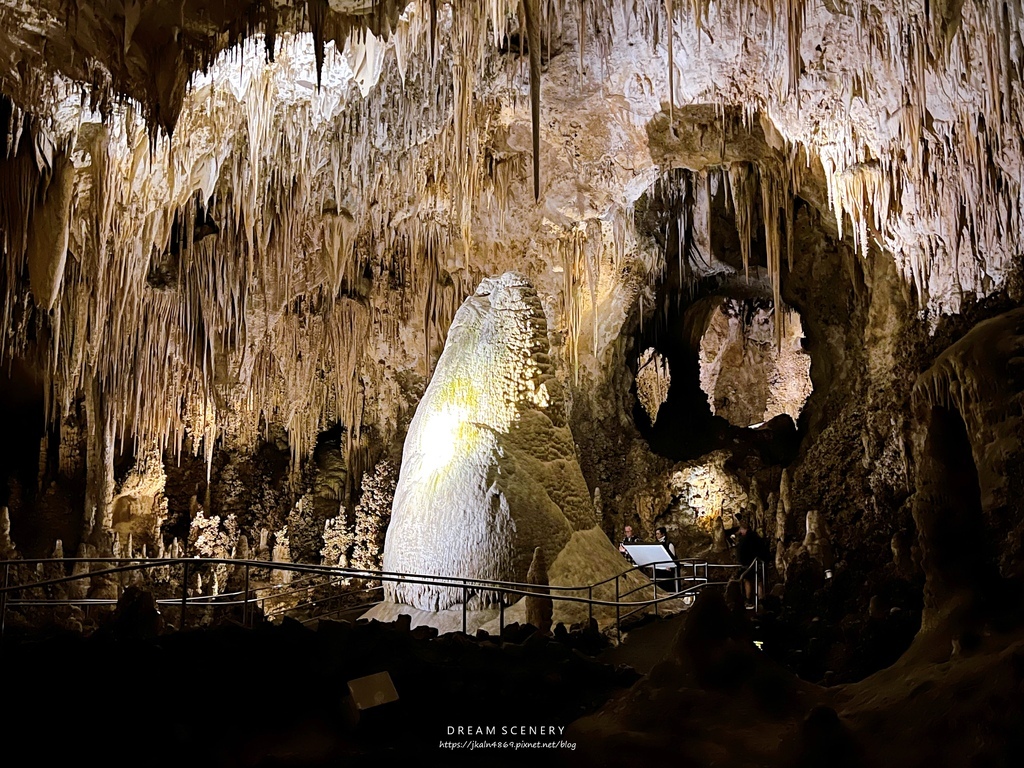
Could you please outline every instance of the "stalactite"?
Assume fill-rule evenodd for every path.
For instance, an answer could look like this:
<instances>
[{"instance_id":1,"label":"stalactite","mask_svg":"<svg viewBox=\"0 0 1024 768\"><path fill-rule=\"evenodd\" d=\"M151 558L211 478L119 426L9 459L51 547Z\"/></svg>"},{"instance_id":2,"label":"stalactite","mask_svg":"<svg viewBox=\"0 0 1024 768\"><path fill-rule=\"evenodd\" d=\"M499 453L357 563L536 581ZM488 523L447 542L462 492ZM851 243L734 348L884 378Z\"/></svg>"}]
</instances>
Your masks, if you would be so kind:
<instances>
[{"instance_id":1,"label":"stalactite","mask_svg":"<svg viewBox=\"0 0 1024 768\"><path fill-rule=\"evenodd\" d=\"M805 6L805 0L785 0L786 10L786 34L788 65L787 76L789 94L797 94L801 75L802 65L800 46L804 26Z\"/></svg>"},{"instance_id":2,"label":"stalactite","mask_svg":"<svg viewBox=\"0 0 1024 768\"><path fill-rule=\"evenodd\" d=\"M582 87L584 72L585 42L586 37L585 33L586 21L586 0L579 0L579 7L577 23L577 27L578 39L577 43L578 51L578 77Z\"/></svg>"},{"instance_id":3,"label":"stalactite","mask_svg":"<svg viewBox=\"0 0 1024 768\"><path fill-rule=\"evenodd\" d=\"M329 6L328 0L307 0L306 5L310 30L313 36L316 65L317 88L321 88L324 57L325 29L326 18Z\"/></svg>"},{"instance_id":4,"label":"stalactite","mask_svg":"<svg viewBox=\"0 0 1024 768\"><path fill-rule=\"evenodd\" d=\"M525 24L528 40L530 71L529 79L530 83L530 98L532 127L534 200L540 199L540 114L541 48L540 23L538 0L522 0L525 18Z\"/></svg>"},{"instance_id":5,"label":"stalactite","mask_svg":"<svg viewBox=\"0 0 1024 768\"><path fill-rule=\"evenodd\" d=\"M788 204L788 188L782 174L778 170L762 165L759 169L759 184L765 235L765 246L769 279L773 294L773 320L776 348L781 349L784 327L784 313L782 309L781 288L781 242L779 224L780 213Z\"/></svg>"},{"instance_id":6,"label":"stalactite","mask_svg":"<svg viewBox=\"0 0 1024 768\"><path fill-rule=\"evenodd\" d=\"M668 98L669 108L670 130L674 131L675 127L674 113L675 91L675 81L674 74L675 70L674 59L674 23L673 0L665 0L667 23L666 29L668 58L668 79L669 91ZM698 29L700 23L698 14Z\"/></svg>"},{"instance_id":7,"label":"stalactite","mask_svg":"<svg viewBox=\"0 0 1024 768\"><path fill-rule=\"evenodd\" d=\"M728 169L729 188L736 220L737 231L739 236L741 255L745 278L749 280L750 249L752 240L752 232L754 212L754 194L756 187L756 179L749 164L740 162L731 164Z\"/></svg>"},{"instance_id":8,"label":"stalactite","mask_svg":"<svg viewBox=\"0 0 1024 768\"><path fill-rule=\"evenodd\" d=\"M268 3L263 6L265 16L264 29L264 43L268 61L272 63L275 61L275 53L276 39L278 27L278 12L276 6L272 3Z\"/></svg>"}]
</instances>

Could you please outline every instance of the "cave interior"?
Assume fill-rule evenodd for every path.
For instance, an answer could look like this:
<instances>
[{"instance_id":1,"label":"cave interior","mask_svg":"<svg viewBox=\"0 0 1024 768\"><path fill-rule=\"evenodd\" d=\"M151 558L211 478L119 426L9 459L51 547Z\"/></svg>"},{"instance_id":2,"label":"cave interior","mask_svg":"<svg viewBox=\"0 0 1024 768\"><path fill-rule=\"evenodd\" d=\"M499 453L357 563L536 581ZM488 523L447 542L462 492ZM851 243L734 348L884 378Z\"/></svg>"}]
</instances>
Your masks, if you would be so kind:
<instances>
[{"instance_id":1,"label":"cave interior","mask_svg":"<svg viewBox=\"0 0 1024 768\"><path fill-rule=\"evenodd\" d=\"M528 753L556 765L635 765L637 759L723 766L1007 766L1024 749L1024 353L1024 11L1019 0L692 0L151 0L0 0L0 421L0 543L4 749L137 764L334 765L416 757L461 764L474 750L451 745L452 727L550 727L563 746ZM349 577L303 602L274 596L249 610L251 583L305 584L304 565L534 584L531 595L598 582L628 566L616 550L627 524L646 542L663 526L681 558L733 564L741 521L762 536L770 553L755 612L746 608L736 578L670 617L646 615L617 635L609 614L546 598L392 581L366 605L367 582ZM395 682L399 700L360 712L349 681L385 670ZM217 613L214 600L242 589L246 608ZM176 564L108 574L112 560ZM34 735L37 718L64 735L60 748ZM490 746L488 760L512 764L522 753ZM118 721L115 755L95 739ZM317 618L312 608L332 599L343 607ZM142 695L112 718L108 704Z\"/></svg>"}]
</instances>

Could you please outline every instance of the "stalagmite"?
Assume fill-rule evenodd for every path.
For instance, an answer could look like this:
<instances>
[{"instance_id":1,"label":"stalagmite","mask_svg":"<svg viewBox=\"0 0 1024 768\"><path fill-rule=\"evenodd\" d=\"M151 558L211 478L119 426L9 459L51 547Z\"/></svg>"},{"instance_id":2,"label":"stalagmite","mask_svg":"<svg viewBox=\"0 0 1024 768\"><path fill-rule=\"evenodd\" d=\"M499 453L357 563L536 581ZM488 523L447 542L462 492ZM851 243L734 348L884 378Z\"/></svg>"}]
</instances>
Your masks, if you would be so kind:
<instances>
[{"instance_id":1,"label":"stalagmite","mask_svg":"<svg viewBox=\"0 0 1024 768\"><path fill-rule=\"evenodd\" d=\"M260 529L260 538L258 547L256 553L256 559L261 560L268 560L272 559L272 556L269 544L269 540L270 532L265 528Z\"/></svg>"},{"instance_id":2,"label":"stalagmite","mask_svg":"<svg viewBox=\"0 0 1024 768\"><path fill-rule=\"evenodd\" d=\"M90 584L90 579L82 577L89 573L89 564L82 561L91 555L86 544L80 544L75 556L78 561L73 564L70 575L80 577L73 580L68 583L68 595L71 599L75 599L79 600L84 598L88 595Z\"/></svg>"},{"instance_id":3,"label":"stalagmite","mask_svg":"<svg viewBox=\"0 0 1024 768\"><path fill-rule=\"evenodd\" d=\"M38 459L37 490L42 493L48 464L48 453L49 435L44 435L40 440Z\"/></svg>"},{"instance_id":4,"label":"stalagmite","mask_svg":"<svg viewBox=\"0 0 1024 768\"><path fill-rule=\"evenodd\" d=\"M285 563L291 562L290 545L287 526L273 534L275 541L272 554L272 559L274 562ZM275 584L288 584L292 579L293 571L285 569L273 569L271 572L271 581Z\"/></svg>"},{"instance_id":5,"label":"stalagmite","mask_svg":"<svg viewBox=\"0 0 1024 768\"><path fill-rule=\"evenodd\" d=\"M621 558L598 527L590 497L576 461L571 435L565 425L564 403L550 363L546 319L535 290L521 275L511 273L485 280L457 312L437 367L410 425L384 549L384 570L402 572L524 582L537 547L542 549L552 584L591 583L621 564ZM388 582L384 585L386 600L404 603L425 611L439 611L463 602L461 588ZM498 598L486 590L470 590L473 605L484 606ZM555 605L555 619L573 612L573 606Z\"/></svg>"},{"instance_id":6,"label":"stalagmite","mask_svg":"<svg viewBox=\"0 0 1024 768\"><path fill-rule=\"evenodd\" d=\"M830 569L833 564L832 548L827 527L822 516L818 510L812 509L807 512L805 519L805 536L800 548L812 558L818 562L826 569Z\"/></svg>"},{"instance_id":7,"label":"stalagmite","mask_svg":"<svg viewBox=\"0 0 1024 768\"><path fill-rule=\"evenodd\" d=\"M9 510L7 506L2 506L0 509L0 560L10 560L16 558L16 546L10 536L11 524Z\"/></svg>"},{"instance_id":8,"label":"stalagmite","mask_svg":"<svg viewBox=\"0 0 1024 768\"><path fill-rule=\"evenodd\" d=\"M542 548L538 547L534 550L533 559L527 574L527 583L535 586L536 596L526 596L525 604L527 623L536 627L542 632L549 632L551 628L553 606L550 597L543 596L549 594L547 566L545 562Z\"/></svg>"},{"instance_id":9,"label":"stalagmite","mask_svg":"<svg viewBox=\"0 0 1024 768\"><path fill-rule=\"evenodd\" d=\"M791 479L789 469L783 469L780 482L779 493L776 509L775 532L775 568L781 579L785 579L786 571L789 564L787 557L787 529L790 512Z\"/></svg>"}]
</instances>

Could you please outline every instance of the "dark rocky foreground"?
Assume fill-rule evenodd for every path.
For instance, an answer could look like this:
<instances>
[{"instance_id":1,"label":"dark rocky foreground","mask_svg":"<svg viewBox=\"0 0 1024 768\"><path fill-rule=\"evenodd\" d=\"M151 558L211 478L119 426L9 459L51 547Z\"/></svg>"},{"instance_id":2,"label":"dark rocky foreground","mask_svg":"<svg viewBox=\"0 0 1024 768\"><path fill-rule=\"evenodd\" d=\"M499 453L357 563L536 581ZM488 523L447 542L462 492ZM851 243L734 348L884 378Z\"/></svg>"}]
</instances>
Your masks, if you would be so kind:
<instances>
[{"instance_id":1,"label":"dark rocky foreground","mask_svg":"<svg viewBox=\"0 0 1024 768\"><path fill-rule=\"evenodd\" d=\"M854 768L996 766L1018 766L1024 739L1024 632L1018 620L985 618L968 612L950 616L918 634L908 650L893 664L856 683L826 687L808 683L755 648L746 612L731 610L718 594L706 591L697 602L663 660L627 692L572 725L568 732L579 745L571 763L578 766L661 765L804 768Z\"/></svg>"},{"instance_id":2,"label":"dark rocky foreground","mask_svg":"<svg viewBox=\"0 0 1024 768\"><path fill-rule=\"evenodd\" d=\"M630 667L601 663L607 641L595 631L540 633L528 625L507 627L503 637L444 635L402 624L322 622L316 631L290 620L249 630L228 626L146 637L146 624L117 619L92 636L9 637L2 651L4 683L0 709L6 765L43 764L269 766L432 765L699 766L805 768L836 765L845 768L1015 766L1024 746L1024 628L1009 616L997 620L955 612L917 636L910 648L892 665L856 683L823 687L806 682L755 646L756 631L747 611L731 608L720 594L708 590L698 599L660 660L642 677ZM354 714L348 681L383 671L391 676L399 700ZM639 630L625 644L644 642Z\"/></svg>"},{"instance_id":3,"label":"dark rocky foreground","mask_svg":"<svg viewBox=\"0 0 1024 768\"><path fill-rule=\"evenodd\" d=\"M20 757L6 765L26 765L32 762L146 766L180 765L291 766L390 765L413 759L429 764L486 764L559 763L564 756L551 749L490 749L485 752L441 747L442 742L477 740L495 743L506 727L505 741L529 743L558 737L509 736L514 727L559 728L596 709L614 693L632 685L639 676L630 669L600 663L593 657L606 643L596 632L540 634L532 627L507 626L504 638L469 638L395 624L322 622L315 631L288 619L280 625L211 628L149 638L140 637L136 627L111 625L87 639L73 634L9 641L2 651L5 684L0 706L4 755ZM347 683L352 679L387 670L400 699L354 716ZM459 736L457 728L495 726L495 735Z\"/></svg>"}]
</instances>

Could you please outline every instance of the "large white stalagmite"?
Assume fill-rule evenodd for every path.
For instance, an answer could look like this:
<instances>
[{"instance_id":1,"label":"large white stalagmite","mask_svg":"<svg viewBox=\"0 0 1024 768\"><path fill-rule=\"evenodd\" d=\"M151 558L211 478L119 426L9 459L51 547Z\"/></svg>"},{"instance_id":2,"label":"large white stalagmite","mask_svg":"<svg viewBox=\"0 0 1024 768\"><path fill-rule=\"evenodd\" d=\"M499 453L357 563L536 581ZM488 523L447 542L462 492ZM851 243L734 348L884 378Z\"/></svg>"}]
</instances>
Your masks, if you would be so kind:
<instances>
[{"instance_id":1,"label":"large white stalagmite","mask_svg":"<svg viewBox=\"0 0 1024 768\"><path fill-rule=\"evenodd\" d=\"M510 273L484 280L455 314L444 351L409 428L384 551L384 570L399 572L525 582L536 546L542 549L552 583L585 585L624 570L623 561L601 530L576 457L558 382L553 377L544 312L533 286L520 274ZM462 603L462 589L396 582L385 585L386 599L431 612ZM486 592L469 601L480 608L496 598Z\"/></svg>"}]
</instances>

